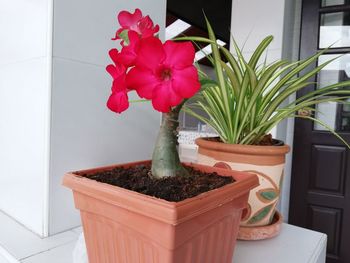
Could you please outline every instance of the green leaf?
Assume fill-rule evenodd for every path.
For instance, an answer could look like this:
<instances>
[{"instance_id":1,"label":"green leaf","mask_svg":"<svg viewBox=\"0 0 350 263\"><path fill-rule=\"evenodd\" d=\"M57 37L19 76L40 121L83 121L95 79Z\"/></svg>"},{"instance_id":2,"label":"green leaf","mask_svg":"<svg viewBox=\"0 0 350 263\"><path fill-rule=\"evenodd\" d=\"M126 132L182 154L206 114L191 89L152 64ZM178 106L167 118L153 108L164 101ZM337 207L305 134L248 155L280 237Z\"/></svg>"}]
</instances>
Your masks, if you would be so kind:
<instances>
[{"instance_id":1,"label":"green leaf","mask_svg":"<svg viewBox=\"0 0 350 263\"><path fill-rule=\"evenodd\" d=\"M241 82L243 77L242 74L241 67L240 69L239 64L233 55L224 47L221 46L219 47L225 57L228 61L230 65L232 70L239 82Z\"/></svg>"},{"instance_id":2,"label":"green leaf","mask_svg":"<svg viewBox=\"0 0 350 263\"><path fill-rule=\"evenodd\" d=\"M205 17L206 23L208 31L209 39L212 40L212 41L211 45L216 74L219 85L221 95L221 99L223 103L224 109L227 114L231 115L231 110L229 103L229 93L227 89L226 88L226 83L221 63L221 59L218 46L214 32L206 16ZM230 117L226 120L228 121L228 127L231 131L233 128L233 124ZM230 137L230 134L228 134L228 137Z\"/></svg>"},{"instance_id":3,"label":"green leaf","mask_svg":"<svg viewBox=\"0 0 350 263\"><path fill-rule=\"evenodd\" d=\"M235 95L238 95L240 90L240 85L239 80L238 80L236 75L228 65L222 61L221 62L222 66L229 79L231 84L230 87L232 87L232 91L233 91Z\"/></svg>"},{"instance_id":4,"label":"green leaf","mask_svg":"<svg viewBox=\"0 0 350 263\"><path fill-rule=\"evenodd\" d=\"M200 80L201 88L204 89L208 87L214 87L218 86L218 83L214 80L208 78L204 78Z\"/></svg>"},{"instance_id":5,"label":"green leaf","mask_svg":"<svg viewBox=\"0 0 350 263\"><path fill-rule=\"evenodd\" d=\"M282 171L279 184L279 189L282 189L284 177L284 170L282 170Z\"/></svg>"},{"instance_id":6,"label":"green leaf","mask_svg":"<svg viewBox=\"0 0 350 263\"><path fill-rule=\"evenodd\" d=\"M266 189L262 189L256 192L256 194L259 200L261 200L263 202L269 202L275 200L279 195L276 189L270 188L264 188Z\"/></svg>"},{"instance_id":7,"label":"green leaf","mask_svg":"<svg viewBox=\"0 0 350 263\"><path fill-rule=\"evenodd\" d=\"M192 37L177 37L172 40L177 41L193 41L205 43L211 44L215 44L216 42L210 39L202 37L190 36Z\"/></svg>"},{"instance_id":8,"label":"green leaf","mask_svg":"<svg viewBox=\"0 0 350 263\"><path fill-rule=\"evenodd\" d=\"M117 35L124 41L125 45L129 45L129 43L128 30L126 29L122 31Z\"/></svg>"},{"instance_id":9,"label":"green leaf","mask_svg":"<svg viewBox=\"0 0 350 263\"><path fill-rule=\"evenodd\" d=\"M270 192L265 192L261 193L261 196L268 200L272 200L276 198L277 196L276 192L272 191L268 191Z\"/></svg>"},{"instance_id":10,"label":"green leaf","mask_svg":"<svg viewBox=\"0 0 350 263\"><path fill-rule=\"evenodd\" d=\"M270 212L273 206L274 205L268 205L255 213L247 223L248 224L254 224L264 219Z\"/></svg>"},{"instance_id":11,"label":"green leaf","mask_svg":"<svg viewBox=\"0 0 350 263\"><path fill-rule=\"evenodd\" d=\"M180 37L175 40L186 40L211 44L212 54L207 56L215 69L216 79L211 81L203 72L199 72L201 84L201 91L185 106L185 111L211 126L219 135L223 142L235 144L256 144L274 127L286 118L295 117L296 112L300 109L308 109L315 112L314 107L320 103L330 101L342 103L344 99L350 99L350 90L344 90L344 87L350 87L350 81L342 82L317 89L290 102L287 102L291 95L314 84L315 76L334 59L328 61L315 67L317 60L327 49L321 51L306 59L294 62L280 60L267 64L267 50L274 37L269 36L262 40L253 53L248 62L234 39L232 39L233 52L217 44L215 34L207 18L205 17L207 25L209 38L199 37ZM193 109L203 109L207 116L205 117L199 116ZM335 131L329 129L335 136L345 142ZM316 122L320 122L312 117L307 119ZM257 64L263 60L262 65Z\"/></svg>"},{"instance_id":12,"label":"green leaf","mask_svg":"<svg viewBox=\"0 0 350 263\"><path fill-rule=\"evenodd\" d=\"M265 38L258 46L251 57L248 64L249 64L251 68L255 69L257 64L257 63L261 57L261 56L266 49L272 41L273 40L273 36L269 36Z\"/></svg>"}]
</instances>

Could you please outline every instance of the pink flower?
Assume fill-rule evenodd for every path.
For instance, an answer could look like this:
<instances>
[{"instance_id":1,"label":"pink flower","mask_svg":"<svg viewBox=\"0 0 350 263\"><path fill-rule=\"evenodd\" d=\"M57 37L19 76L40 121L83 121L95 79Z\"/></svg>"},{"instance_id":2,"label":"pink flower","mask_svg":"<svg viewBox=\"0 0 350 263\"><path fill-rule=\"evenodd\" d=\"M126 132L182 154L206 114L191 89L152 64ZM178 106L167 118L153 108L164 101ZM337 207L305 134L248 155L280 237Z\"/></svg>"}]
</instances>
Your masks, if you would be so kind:
<instances>
[{"instance_id":1,"label":"pink flower","mask_svg":"<svg viewBox=\"0 0 350 263\"><path fill-rule=\"evenodd\" d=\"M159 26L154 24L148 15L144 17L139 9L135 9L135 13L130 13L126 11L122 11L118 14L118 18L121 28L117 31L115 39L122 39L121 43L122 47L121 51L114 49L110 49L109 54L114 63L107 66L106 69L113 78L112 93L109 98L107 104L108 108L115 112L120 113L124 111L129 107L128 91L134 88L140 97L152 100L153 107L160 112L168 112L171 108L180 104L184 98L190 98L199 90L200 86L197 70L193 65L195 53L193 45L189 42L176 43L171 41L163 43L153 35L159 31Z\"/></svg>"},{"instance_id":2,"label":"pink flower","mask_svg":"<svg viewBox=\"0 0 350 263\"><path fill-rule=\"evenodd\" d=\"M111 64L110 64L106 67L106 71L111 75L115 82L115 80L118 80L124 78L125 78L126 70L125 66L121 64L117 63L116 59L117 53L118 55L118 50L114 49L111 49L109 53L115 65ZM125 86L126 88L126 85Z\"/></svg>"},{"instance_id":3,"label":"pink flower","mask_svg":"<svg viewBox=\"0 0 350 263\"><path fill-rule=\"evenodd\" d=\"M117 113L121 113L127 109L128 109L129 105L128 97L127 92L112 92L107 102L107 107L112 111Z\"/></svg>"},{"instance_id":4,"label":"pink flower","mask_svg":"<svg viewBox=\"0 0 350 263\"><path fill-rule=\"evenodd\" d=\"M159 31L159 26L157 25L154 26L153 22L150 18L149 16L143 17L140 9L135 9L134 13L133 14L127 11L121 11L118 15L118 20L121 27L116 33L115 39L114 37L113 40L120 39L120 33L121 33L125 30L129 30L137 32L142 38L146 38L147 37L152 36Z\"/></svg>"},{"instance_id":5,"label":"pink flower","mask_svg":"<svg viewBox=\"0 0 350 263\"><path fill-rule=\"evenodd\" d=\"M116 53L112 55L114 55L113 62L115 58L115 63L120 63L127 67L133 66L135 62L137 56L137 52L138 44L140 39L138 34L137 33L133 31L129 31L128 34L129 39L129 43L127 46L123 46L123 47L120 53Z\"/></svg>"},{"instance_id":6,"label":"pink flower","mask_svg":"<svg viewBox=\"0 0 350 263\"><path fill-rule=\"evenodd\" d=\"M112 111L117 113L121 113L127 109L128 109L129 105L128 97L127 92L112 92L107 102L107 107Z\"/></svg>"},{"instance_id":7,"label":"pink flower","mask_svg":"<svg viewBox=\"0 0 350 263\"><path fill-rule=\"evenodd\" d=\"M115 60L116 55L118 55L118 50L113 49L109 52L112 59L115 63L115 65L110 64L106 68L107 71L113 78L112 93L107 102L107 107L111 110L117 113L120 113L126 110L129 106L128 96L127 93L128 91L126 83L126 68L121 64L117 64Z\"/></svg>"},{"instance_id":8,"label":"pink flower","mask_svg":"<svg viewBox=\"0 0 350 263\"><path fill-rule=\"evenodd\" d=\"M119 52L118 50L114 48L109 51L109 55L113 62L116 64L118 63L117 59ZM112 76L113 78L112 72L114 72L114 70L115 66L113 65L108 65L106 68L106 69ZM123 70L124 69L120 68L118 69L120 70L116 69L117 71L115 72L117 76L118 75L121 73L119 72ZM110 69L107 69L108 68Z\"/></svg>"},{"instance_id":9,"label":"pink flower","mask_svg":"<svg viewBox=\"0 0 350 263\"><path fill-rule=\"evenodd\" d=\"M135 62L136 66L129 71L126 78L127 86L135 89L140 97L152 100L153 107L160 112L168 112L171 108L181 103L183 99L192 97L200 88L200 84L198 80L198 74L196 69L193 65L195 50L192 44L189 42L176 43L172 41L166 41L163 45L157 37L149 37L140 40L137 53L137 57Z\"/></svg>"}]
</instances>

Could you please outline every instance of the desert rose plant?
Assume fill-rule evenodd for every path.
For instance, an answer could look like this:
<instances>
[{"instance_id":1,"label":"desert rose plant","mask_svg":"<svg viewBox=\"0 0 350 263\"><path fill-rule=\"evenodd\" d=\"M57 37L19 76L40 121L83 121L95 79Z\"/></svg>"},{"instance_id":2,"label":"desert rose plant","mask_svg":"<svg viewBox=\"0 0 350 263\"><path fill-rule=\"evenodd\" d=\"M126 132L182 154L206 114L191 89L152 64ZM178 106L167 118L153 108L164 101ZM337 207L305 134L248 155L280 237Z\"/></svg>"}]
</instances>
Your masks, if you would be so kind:
<instances>
[{"instance_id":1,"label":"desert rose plant","mask_svg":"<svg viewBox=\"0 0 350 263\"><path fill-rule=\"evenodd\" d=\"M189 172L181 165L176 147L177 141L178 115L186 100L195 95L200 88L197 69L194 65L195 49L190 41L182 42L167 41L163 44L156 35L159 30L159 26L154 24L149 16L144 16L138 8L133 14L122 10L118 15L118 20L121 27L117 31L113 40L120 41L121 49L113 49L108 52L114 64L107 65L106 69L113 79L111 94L107 102L108 109L120 114L130 106L128 96L129 91L135 91L140 98L151 101L153 108L163 114L162 122L152 157L152 175L159 178L168 176L185 175Z\"/></svg>"},{"instance_id":2,"label":"desert rose plant","mask_svg":"<svg viewBox=\"0 0 350 263\"><path fill-rule=\"evenodd\" d=\"M200 90L199 72L193 64L195 56L195 50L191 42L179 42L167 41L163 44L156 35L159 29L148 16L144 16L138 8L132 14L124 10L117 15L120 26L113 40L120 42L120 49L111 49L109 53L113 63L105 67L113 79L110 95L106 106L118 115L133 105L129 100L129 92L136 92L142 101L149 101L154 109L164 114L151 161L134 162L67 173L64 177L63 184L73 190L75 204L81 213L88 255L90 263L113 262L160 262L164 263L183 262L193 259L197 262L205 262L209 258L215 258L219 262L231 263L242 212L247 203L249 191L258 185L258 179L255 175L214 167L197 164L181 164L176 147L177 141L178 115L185 102ZM191 249L200 246L206 247L206 250ZM226 240L224 246L217 246L222 240Z\"/></svg>"}]
</instances>

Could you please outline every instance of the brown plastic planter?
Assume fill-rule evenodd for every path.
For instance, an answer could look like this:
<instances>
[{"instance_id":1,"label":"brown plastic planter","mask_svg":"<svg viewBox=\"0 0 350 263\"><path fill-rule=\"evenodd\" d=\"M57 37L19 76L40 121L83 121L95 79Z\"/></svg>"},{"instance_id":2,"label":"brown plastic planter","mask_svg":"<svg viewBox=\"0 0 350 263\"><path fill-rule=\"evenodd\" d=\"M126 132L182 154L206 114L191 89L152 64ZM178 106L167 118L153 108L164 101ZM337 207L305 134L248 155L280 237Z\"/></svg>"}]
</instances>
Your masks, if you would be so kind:
<instances>
[{"instance_id":1,"label":"brown plastic planter","mask_svg":"<svg viewBox=\"0 0 350 263\"><path fill-rule=\"evenodd\" d=\"M187 263L225 263L231 262L242 211L246 206L250 189L254 188L258 183L257 177L251 174L210 167L201 165L191 164L194 168L208 172L216 171L223 176L232 176L238 181L225 186L179 202L170 202L144 195L118 187L97 182L72 173L66 174L62 183L73 190L75 203L81 214L88 253L89 263ZM82 171L79 173L91 173L112 168L117 166L111 166ZM151 162L145 161L120 165L126 167Z\"/></svg>"}]
</instances>

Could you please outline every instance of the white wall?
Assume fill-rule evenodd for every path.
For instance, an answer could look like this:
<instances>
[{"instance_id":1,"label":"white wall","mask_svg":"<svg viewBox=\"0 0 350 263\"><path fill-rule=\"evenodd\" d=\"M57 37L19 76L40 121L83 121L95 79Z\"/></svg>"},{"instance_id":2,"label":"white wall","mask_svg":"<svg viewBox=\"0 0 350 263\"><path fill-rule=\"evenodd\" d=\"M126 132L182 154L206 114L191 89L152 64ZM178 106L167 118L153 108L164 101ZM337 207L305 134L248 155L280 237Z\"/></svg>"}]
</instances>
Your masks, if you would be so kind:
<instances>
[{"instance_id":1,"label":"white wall","mask_svg":"<svg viewBox=\"0 0 350 263\"><path fill-rule=\"evenodd\" d=\"M50 228L49 233L53 234L71 228L80 224L80 217L73 204L71 191L61 186L62 176L67 171L150 158L160 121L160 114L155 111L149 103L134 104L124 113L117 115L108 110L105 105L110 92L111 80L104 67L111 62L108 56L109 49L116 46L116 42L110 40L115 34L118 24L116 17L120 10L128 10L133 12L136 7L140 8L144 14L149 14L155 23L161 25L161 36L164 36L166 5L166 0L139 0L135 1L115 0L101 1L85 0L55 0L54 5L54 24L52 106L51 135L50 188Z\"/></svg>"},{"instance_id":2,"label":"white wall","mask_svg":"<svg viewBox=\"0 0 350 263\"><path fill-rule=\"evenodd\" d=\"M284 8L286 0L266 0L262 1L252 0L232 0L232 14L231 31L233 36L238 44L239 47L244 47L244 54L248 57L250 56L257 46L267 35L274 35L274 40L270 45L268 51L268 60L271 62L277 59L280 59L282 55L283 37Z\"/></svg>"},{"instance_id":3,"label":"white wall","mask_svg":"<svg viewBox=\"0 0 350 263\"><path fill-rule=\"evenodd\" d=\"M300 0L266 0L262 1L254 0L233 0L232 11L231 31L235 39L240 47L244 47L243 53L249 58L252 54L254 50L263 39L269 35L273 35L274 39L268 49L267 62L272 62L279 59L285 59L294 60L298 58L298 39L299 35L298 31L300 27ZM288 218L290 181L291 173L292 150L287 156L284 180L279 208L286 221ZM293 140L294 120L290 119L285 121L271 131L272 135L277 138L282 140L289 145L293 146Z\"/></svg>"},{"instance_id":4,"label":"white wall","mask_svg":"<svg viewBox=\"0 0 350 263\"><path fill-rule=\"evenodd\" d=\"M0 106L0 165L1 169L0 180L0 209L19 221L33 231L39 234L44 234L43 226L45 219L45 200L48 152L48 135L47 131L49 111L49 92L50 94L48 67L50 52L48 35L50 22L50 2L46 0L0 0Z\"/></svg>"},{"instance_id":5,"label":"white wall","mask_svg":"<svg viewBox=\"0 0 350 263\"><path fill-rule=\"evenodd\" d=\"M152 19L161 26L161 37L164 38L166 0L107 0L103 1L85 0L0 0L0 136L0 163L2 170L0 176L0 209L39 235L43 236L60 232L81 224L79 215L73 206L72 192L61 185L62 178L65 172L85 168L150 158L154 142L160 123L160 114L153 110L148 103L133 104L128 111L118 116L107 109L106 105L112 81L104 67L111 62L108 56L108 50L116 45L111 39L115 34L118 24L116 16L119 11L124 9L132 11L138 6L145 14L151 15Z\"/></svg>"}]
</instances>

